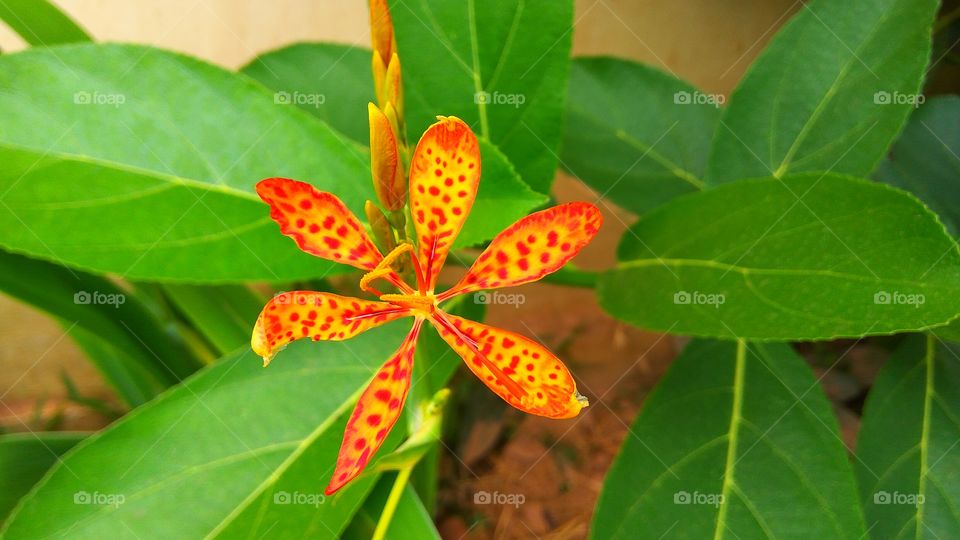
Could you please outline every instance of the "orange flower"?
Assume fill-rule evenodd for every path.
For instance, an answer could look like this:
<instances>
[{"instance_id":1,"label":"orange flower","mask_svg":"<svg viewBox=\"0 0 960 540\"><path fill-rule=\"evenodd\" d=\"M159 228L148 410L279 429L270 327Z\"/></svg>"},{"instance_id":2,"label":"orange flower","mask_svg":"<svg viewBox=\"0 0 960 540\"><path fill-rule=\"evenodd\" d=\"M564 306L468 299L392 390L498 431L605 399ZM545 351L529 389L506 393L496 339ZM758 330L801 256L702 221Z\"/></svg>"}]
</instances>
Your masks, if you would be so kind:
<instances>
[{"instance_id":1,"label":"orange flower","mask_svg":"<svg viewBox=\"0 0 960 540\"><path fill-rule=\"evenodd\" d=\"M384 257L377 249L358 220L337 197L301 182L277 177L258 182L257 194L271 206L271 216L304 252L365 270L360 287L380 297L378 302L319 292L299 291L280 294L263 307L252 336L252 349L268 363L278 350L296 339L343 340L401 317L414 316L413 327L396 352L381 367L359 399L347 425L336 467L325 493L332 494L359 474L376 452L401 413L411 382L415 343L425 320L430 322L476 376L509 404L528 413L554 418L571 418L587 405L565 365L544 346L521 335L450 315L441 308L442 303L456 296L480 290L531 283L560 268L594 237L603 219L595 206L582 202L562 204L524 217L499 234L456 285L436 295L437 276L473 205L480 179L480 155L477 139L468 126L456 117L438 117L439 121L428 128L417 145L410 168L410 207L418 248L404 242ZM417 287L408 286L391 266L403 255L409 256L416 273ZM379 278L391 283L399 292L385 294L370 285Z\"/></svg>"}]
</instances>

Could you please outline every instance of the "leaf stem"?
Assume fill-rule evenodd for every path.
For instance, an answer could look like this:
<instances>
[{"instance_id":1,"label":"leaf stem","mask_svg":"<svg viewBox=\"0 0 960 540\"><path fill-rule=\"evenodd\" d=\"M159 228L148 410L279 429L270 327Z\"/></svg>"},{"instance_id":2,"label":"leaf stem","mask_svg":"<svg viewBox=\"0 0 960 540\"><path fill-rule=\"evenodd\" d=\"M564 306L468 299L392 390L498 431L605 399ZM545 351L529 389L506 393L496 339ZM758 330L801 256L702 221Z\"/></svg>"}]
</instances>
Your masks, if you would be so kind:
<instances>
[{"instance_id":1,"label":"leaf stem","mask_svg":"<svg viewBox=\"0 0 960 540\"><path fill-rule=\"evenodd\" d=\"M382 540L386 537L386 533L388 529L401 497L408 481L413 468L411 465L399 470L399 471L382 512L376 528L372 537L373 540Z\"/></svg>"}]
</instances>

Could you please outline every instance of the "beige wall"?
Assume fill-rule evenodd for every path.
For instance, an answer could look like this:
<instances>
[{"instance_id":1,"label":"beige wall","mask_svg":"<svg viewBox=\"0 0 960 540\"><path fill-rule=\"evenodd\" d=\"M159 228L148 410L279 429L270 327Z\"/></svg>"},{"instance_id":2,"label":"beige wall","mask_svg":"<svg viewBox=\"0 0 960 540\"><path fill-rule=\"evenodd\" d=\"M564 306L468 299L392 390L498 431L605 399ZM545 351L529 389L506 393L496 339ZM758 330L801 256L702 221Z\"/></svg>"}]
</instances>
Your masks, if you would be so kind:
<instances>
[{"instance_id":1,"label":"beige wall","mask_svg":"<svg viewBox=\"0 0 960 540\"><path fill-rule=\"evenodd\" d=\"M324 40L367 45L366 4L363 0L336 1L332 0L54 0L99 40L147 43L188 53L231 68L241 66L258 53L301 40ZM751 60L800 1L791 0L577 0L574 54L607 54L623 56L664 68L710 92L729 92ZM62 394L59 372L65 368L86 392L102 392L101 383L68 338L62 340L62 329L50 320L9 299L0 297L0 387L4 403ZM8 52L24 48L22 41L0 24L0 48ZM612 245L619 233L613 225L606 227L606 246ZM558 191L577 194L577 186L560 181Z\"/></svg>"}]
</instances>

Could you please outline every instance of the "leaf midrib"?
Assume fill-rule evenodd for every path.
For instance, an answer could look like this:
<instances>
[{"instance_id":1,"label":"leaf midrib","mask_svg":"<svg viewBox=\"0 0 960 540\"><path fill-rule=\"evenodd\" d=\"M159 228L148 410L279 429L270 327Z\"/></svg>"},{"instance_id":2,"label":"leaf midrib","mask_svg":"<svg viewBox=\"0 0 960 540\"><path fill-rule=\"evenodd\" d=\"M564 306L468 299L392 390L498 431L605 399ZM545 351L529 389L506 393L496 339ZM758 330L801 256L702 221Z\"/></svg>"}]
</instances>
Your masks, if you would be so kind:
<instances>
[{"instance_id":1,"label":"leaf midrib","mask_svg":"<svg viewBox=\"0 0 960 540\"><path fill-rule=\"evenodd\" d=\"M364 384L361 384L342 404L335 409L312 431L305 437L289 456L243 500L216 526L203 538L208 540L215 538L221 533L251 505L268 488L276 483L279 479L321 435L329 429L359 398L369 381Z\"/></svg>"},{"instance_id":2,"label":"leaf midrib","mask_svg":"<svg viewBox=\"0 0 960 540\"><path fill-rule=\"evenodd\" d=\"M834 80L802 127L781 161L780 165L773 171L773 176L779 178L787 173L795 155L825 110L836 94L842 81L857 62L861 62L859 55L865 45L871 42L893 11L892 9L883 12L873 27L868 33L857 45L856 50L852 50L836 35L836 39L850 52L850 58L841 68ZM810 7L806 6L807 11L821 24L826 25Z\"/></svg>"},{"instance_id":3,"label":"leaf midrib","mask_svg":"<svg viewBox=\"0 0 960 540\"><path fill-rule=\"evenodd\" d=\"M929 444L931 421L931 412L933 403L935 377L934 373L936 344L934 334L928 333L926 337L926 349L923 362L926 366L925 381L924 404L921 437L919 442L920 454L920 467L918 483L918 496L927 497L927 476L929 472ZM924 504L918 504L916 508L915 531L915 539L921 540L925 526L924 519Z\"/></svg>"},{"instance_id":4,"label":"leaf midrib","mask_svg":"<svg viewBox=\"0 0 960 540\"><path fill-rule=\"evenodd\" d=\"M940 284L936 282L920 282L906 279L892 278L879 278L830 270L808 269L789 269L746 267L735 264L730 264L708 259L654 258L656 259L638 259L622 263L614 270L625 270L657 266L692 267L707 268L729 272L734 272L744 276L755 275L812 276L827 277L874 284L908 285L920 288L926 288Z\"/></svg>"},{"instance_id":5,"label":"leaf midrib","mask_svg":"<svg viewBox=\"0 0 960 540\"><path fill-rule=\"evenodd\" d=\"M173 175L160 171L144 168L139 166L83 154L51 150L44 153L33 147L14 144L7 142L0 142L0 151L6 149L14 151L39 155L41 160L51 158L66 161L78 162L134 174L173 184L206 191L214 191L258 202L261 200L251 191L241 190L226 184L211 183L200 180Z\"/></svg>"},{"instance_id":6,"label":"leaf midrib","mask_svg":"<svg viewBox=\"0 0 960 540\"><path fill-rule=\"evenodd\" d=\"M721 502L717 517L713 540L722 540L726 528L727 510L729 508L731 491L734 487L734 476L739 432L742 416L744 374L746 359L746 344L744 340L737 340L734 371L733 392L733 398L730 422L728 430L728 445L723 477L723 482L721 490Z\"/></svg>"}]
</instances>

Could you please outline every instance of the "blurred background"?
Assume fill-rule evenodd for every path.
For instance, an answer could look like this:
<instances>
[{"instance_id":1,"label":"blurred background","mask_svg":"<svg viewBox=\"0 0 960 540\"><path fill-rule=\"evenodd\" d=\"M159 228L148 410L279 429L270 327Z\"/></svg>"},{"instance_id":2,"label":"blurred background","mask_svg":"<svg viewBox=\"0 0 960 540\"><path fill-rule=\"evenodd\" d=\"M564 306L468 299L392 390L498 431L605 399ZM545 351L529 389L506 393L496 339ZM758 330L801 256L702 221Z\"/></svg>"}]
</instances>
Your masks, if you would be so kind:
<instances>
[{"instance_id":1,"label":"blurred background","mask_svg":"<svg viewBox=\"0 0 960 540\"><path fill-rule=\"evenodd\" d=\"M539 284L524 287L526 302L520 306L491 306L488 323L537 337L551 347L575 372L592 404L575 423L556 423L508 410L495 396L480 387L464 399L485 400L490 406L469 408L470 413L485 416L471 419L443 462L439 528L445 536L484 535L527 530L533 535L583 536L606 470L645 397L679 348L674 338L644 332L616 322L600 310L591 290ZM57 4L100 41L144 43L182 52L235 70L259 54L298 41L330 41L369 47L368 10L364 0L286 0L271 2L242 0L57 0ZM800 0L577 0L573 55L612 55L636 60L666 70L710 93L729 93L752 61L778 29L801 4ZM111 401L111 391L54 320L0 294L0 402L0 433L35 429L98 429L110 420L95 410L68 398L65 373L80 395ZM573 262L588 270L611 267L616 242L635 217L605 203L605 226L597 240ZM471 524L459 511L467 494L482 490L512 492L511 483L522 484L527 501L521 507L487 505L486 530L470 532ZM591 198L585 187L561 174L552 193L560 201ZM875 372L877 355L854 353L852 374L863 385ZM857 392L857 382L841 378L826 379L830 397ZM23 49L25 44L10 30L0 24L0 49L7 53ZM955 63L946 62L935 75L935 86L950 87ZM849 445L857 417L840 410L841 426Z\"/></svg>"}]
</instances>

